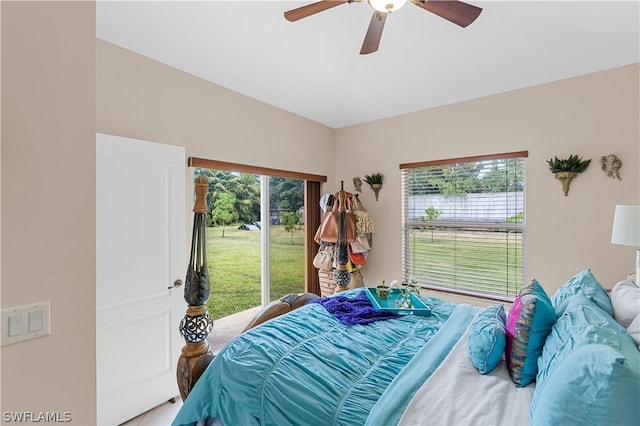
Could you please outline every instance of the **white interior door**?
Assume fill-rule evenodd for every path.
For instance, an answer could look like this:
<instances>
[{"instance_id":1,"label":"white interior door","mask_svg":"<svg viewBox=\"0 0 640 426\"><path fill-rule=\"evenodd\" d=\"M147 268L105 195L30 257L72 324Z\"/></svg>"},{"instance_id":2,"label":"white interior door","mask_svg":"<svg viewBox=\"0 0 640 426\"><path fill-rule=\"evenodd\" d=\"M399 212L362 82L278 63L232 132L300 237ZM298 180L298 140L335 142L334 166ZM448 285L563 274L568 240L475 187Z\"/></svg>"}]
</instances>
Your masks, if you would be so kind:
<instances>
[{"instance_id":1,"label":"white interior door","mask_svg":"<svg viewBox=\"0 0 640 426\"><path fill-rule=\"evenodd\" d=\"M96 213L97 269L96 286L97 420L100 425L119 424L178 395L176 367L183 341L179 333L179 323L185 312L186 304L183 297L183 287L170 288L177 279L183 279L186 271L185 209L185 152L184 148L101 134L96 134Z\"/></svg>"}]
</instances>

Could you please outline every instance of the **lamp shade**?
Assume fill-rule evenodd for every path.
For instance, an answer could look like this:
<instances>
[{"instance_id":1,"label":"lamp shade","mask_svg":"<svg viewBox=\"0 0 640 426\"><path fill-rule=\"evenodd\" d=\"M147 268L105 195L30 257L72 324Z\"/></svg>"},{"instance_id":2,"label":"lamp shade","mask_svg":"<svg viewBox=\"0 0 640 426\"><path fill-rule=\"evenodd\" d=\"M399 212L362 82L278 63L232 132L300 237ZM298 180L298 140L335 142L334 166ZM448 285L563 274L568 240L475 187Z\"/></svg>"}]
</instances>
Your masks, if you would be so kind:
<instances>
[{"instance_id":1,"label":"lamp shade","mask_svg":"<svg viewBox=\"0 0 640 426\"><path fill-rule=\"evenodd\" d=\"M630 246L640 247L640 206L636 205L616 205L615 210L612 230L611 243Z\"/></svg>"}]
</instances>

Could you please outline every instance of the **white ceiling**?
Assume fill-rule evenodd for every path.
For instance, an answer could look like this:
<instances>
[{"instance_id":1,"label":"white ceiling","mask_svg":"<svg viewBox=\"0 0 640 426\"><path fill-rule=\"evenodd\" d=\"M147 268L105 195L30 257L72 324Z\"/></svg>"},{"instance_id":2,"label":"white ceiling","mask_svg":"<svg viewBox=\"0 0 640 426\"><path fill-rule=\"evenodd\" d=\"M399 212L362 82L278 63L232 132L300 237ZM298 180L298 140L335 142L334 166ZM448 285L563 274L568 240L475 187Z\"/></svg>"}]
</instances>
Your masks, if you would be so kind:
<instances>
[{"instance_id":1,"label":"white ceiling","mask_svg":"<svg viewBox=\"0 0 640 426\"><path fill-rule=\"evenodd\" d=\"M640 1L468 1L484 9L476 21L464 29L410 3L388 16L378 52L367 55L358 55L372 12L367 2L344 4L293 23L284 19L283 12L315 1L97 1L97 37L154 59L253 98L335 128L407 113L638 62L640 54Z\"/></svg>"}]
</instances>

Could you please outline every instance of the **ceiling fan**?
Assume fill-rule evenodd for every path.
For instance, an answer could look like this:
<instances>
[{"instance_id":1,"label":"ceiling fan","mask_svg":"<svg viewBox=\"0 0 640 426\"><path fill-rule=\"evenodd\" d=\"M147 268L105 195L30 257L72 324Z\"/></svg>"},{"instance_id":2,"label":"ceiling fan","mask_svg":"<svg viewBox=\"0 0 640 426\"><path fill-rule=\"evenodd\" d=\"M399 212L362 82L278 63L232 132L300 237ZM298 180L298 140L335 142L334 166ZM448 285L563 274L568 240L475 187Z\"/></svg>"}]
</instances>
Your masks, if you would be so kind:
<instances>
[{"instance_id":1,"label":"ceiling fan","mask_svg":"<svg viewBox=\"0 0 640 426\"><path fill-rule=\"evenodd\" d=\"M445 0L366 0L374 10L360 53L367 54L377 51L387 15L391 12L398 10L408 1L451 22L464 28L476 20L482 9L476 6L459 1ZM360 2L364 0L324 0L284 12L286 20L293 22L345 3Z\"/></svg>"}]
</instances>

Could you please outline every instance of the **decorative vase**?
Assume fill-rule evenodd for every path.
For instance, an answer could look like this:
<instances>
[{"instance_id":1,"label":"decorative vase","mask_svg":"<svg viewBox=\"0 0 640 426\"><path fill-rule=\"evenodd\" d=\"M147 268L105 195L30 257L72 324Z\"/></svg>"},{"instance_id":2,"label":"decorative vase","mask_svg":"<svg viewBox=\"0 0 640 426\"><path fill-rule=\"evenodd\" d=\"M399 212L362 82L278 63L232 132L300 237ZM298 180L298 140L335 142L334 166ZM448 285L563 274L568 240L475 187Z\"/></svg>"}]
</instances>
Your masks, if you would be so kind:
<instances>
[{"instance_id":1,"label":"decorative vase","mask_svg":"<svg viewBox=\"0 0 640 426\"><path fill-rule=\"evenodd\" d=\"M380 285L376 287L376 291L378 298L382 299L383 300L387 300L391 291L390 287L384 285Z\"/></svg>"},{"instance_id":2,"label":"decorative vase","mask_svg":"<svg viewBox=\"0 0 640 426\"><path fill-rule=\"evenodd\" d=\"M555 174L555 178L561 181L563 190L565 196L568 196L571 181L579 174L576 172L557 172L553 174Z\"/></svg>"},{"instance_id":3,"label":"decorative vase","mask_svg":"<svg viewBox=\"0 0 640 426\"><path fill-rule=\"evenodd\" d=\"M370 184L371 187L374 192L376 201L378 201L378 195L380 190L382 186L382 184Z\"/></svg>"}]
</instances>

